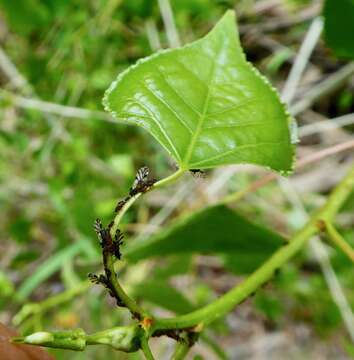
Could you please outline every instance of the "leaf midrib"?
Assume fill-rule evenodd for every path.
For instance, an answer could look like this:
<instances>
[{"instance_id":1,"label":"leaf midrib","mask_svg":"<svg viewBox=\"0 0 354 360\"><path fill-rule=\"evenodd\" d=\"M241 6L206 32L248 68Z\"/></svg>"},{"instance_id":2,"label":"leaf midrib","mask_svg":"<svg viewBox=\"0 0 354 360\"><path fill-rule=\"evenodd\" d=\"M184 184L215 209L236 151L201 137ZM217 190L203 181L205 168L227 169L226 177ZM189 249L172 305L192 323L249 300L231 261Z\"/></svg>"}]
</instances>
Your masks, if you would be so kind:
<instances>
[{"instance_id":1,"label":"leaf midrib","mask_svg":"<svg viewBox=\"0 0 354 360\"><path fill-rule=\"evenodd\" d=\"M199 118L197 126L195 132L192 137L191 140L190 144L187 149L185 157L181 165L182 168L184 168L188 169L188 165L194 149L195 147L196 142L203 128L204 121L208 117L206 116L209 106L210 95L212 87L211 85L215 74L215 70L217 61L213 60L212 65L209 77L207 84L208 84L206 97L203 106L201 114ZM217 53L219 57L219 55L220 49Z\"/></svg>"}]
</instances>

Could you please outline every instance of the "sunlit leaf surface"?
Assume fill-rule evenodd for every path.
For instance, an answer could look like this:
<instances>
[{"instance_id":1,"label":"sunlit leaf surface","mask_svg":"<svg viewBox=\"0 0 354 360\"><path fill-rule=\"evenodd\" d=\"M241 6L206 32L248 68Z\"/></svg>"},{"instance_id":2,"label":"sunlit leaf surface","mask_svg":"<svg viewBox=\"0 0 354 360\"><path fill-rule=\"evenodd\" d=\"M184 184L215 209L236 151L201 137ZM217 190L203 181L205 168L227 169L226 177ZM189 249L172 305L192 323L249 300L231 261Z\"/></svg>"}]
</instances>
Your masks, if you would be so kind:
<instances>
[{"instance_id":1,"label":"sunlit leaf surface","mask_svg":"<svg viewBox=\"0 0 354 360\"><path fill-rule=\"evenodd\" d=\"M247 62L239 42L234 11L228 11L211 32L202 39L181 48L162 51L139 61L120 75L105 94L104 105L118 120L141 126L151 133L169 153L183 169L210 168L222 165L240 163L252 163L266 166L278 171L289 172L292 166L293 153L288 126L290 119L276 92L251 64Z\"/></svg>"}]
</instances>

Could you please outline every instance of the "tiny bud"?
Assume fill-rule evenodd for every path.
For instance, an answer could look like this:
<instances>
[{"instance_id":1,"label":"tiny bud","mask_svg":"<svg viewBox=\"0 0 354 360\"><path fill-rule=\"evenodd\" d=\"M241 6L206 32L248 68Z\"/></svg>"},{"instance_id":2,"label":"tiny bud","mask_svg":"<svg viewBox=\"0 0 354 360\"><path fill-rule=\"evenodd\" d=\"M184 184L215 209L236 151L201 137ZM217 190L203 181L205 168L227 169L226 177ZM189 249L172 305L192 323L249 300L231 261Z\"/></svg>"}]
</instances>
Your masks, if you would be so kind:
<instances>
[{"instance_id":1,"label":"tiny bud","mask_svg":"<svg viewBox=\"0 0 354 360\"><path fill-rule=\"evenodd\" d=\"M54 339L54 335L48 332L37 332L27 336L24 338L24 342L28 344L39 345L49 342L53 341Z\"/></svg>"},{"instance_id":2,"label":"tiny bud","mask_svg":"<svg viewBox=\"0 0 354 360\"><path fill-rule=\"evenodd\" d=\"M103 344L112 346L114 349L126 352L133 352L137 351L140 347L140 341L143 334L143 330L138 326L128 326L126 327L118 327L107 330L91 335L87 337L87 344Z\"/></svg>"},{"instance_id":3,"label":"tiny bud","mask_svg":"<svg viewBox=\"0 0 354 360\"><path fill-rule=\"evenodd\" d=\"M142 325L145 330L149 329L151 327L153 323L153 319L149 317L145 317L142 321Z\"/></svg>"},{"instance_id":4,"label":"tiny bud","mask_svg":"<svg viewBox=\"0 0 354 360\"><path fill-rule=\"evenodd\" d=\"M24 337L18 337L12 338L12 342L17 343L22 343L34 345L39 345L47 347L55 348L68 349L78 351L83 351L86 346L86 336L85 332L81 329L76 329L76 330L48 333L50 332L37 332Z\"/></svg>"}]
</instances>

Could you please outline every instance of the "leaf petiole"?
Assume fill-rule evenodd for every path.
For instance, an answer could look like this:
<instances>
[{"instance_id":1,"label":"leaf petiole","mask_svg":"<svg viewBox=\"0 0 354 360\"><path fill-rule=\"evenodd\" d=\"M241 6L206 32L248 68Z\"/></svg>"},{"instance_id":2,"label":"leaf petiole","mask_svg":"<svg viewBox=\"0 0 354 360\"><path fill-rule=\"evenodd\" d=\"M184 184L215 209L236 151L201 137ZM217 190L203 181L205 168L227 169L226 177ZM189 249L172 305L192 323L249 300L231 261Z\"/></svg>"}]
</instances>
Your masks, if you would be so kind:
<instances>
[{"instance_id":1,"label":"leaf petiole","mask_svg":"<svg viewBox=\"0 0 354 360\"><path fill-rule=\"evenodd\" d=\"M348 244L330 221L320 221L321 228L323 224L324 229L328 236L329 240L331 240L334 245L336 245L354 264L354 249Z\"/></svg>"}]
</instances>

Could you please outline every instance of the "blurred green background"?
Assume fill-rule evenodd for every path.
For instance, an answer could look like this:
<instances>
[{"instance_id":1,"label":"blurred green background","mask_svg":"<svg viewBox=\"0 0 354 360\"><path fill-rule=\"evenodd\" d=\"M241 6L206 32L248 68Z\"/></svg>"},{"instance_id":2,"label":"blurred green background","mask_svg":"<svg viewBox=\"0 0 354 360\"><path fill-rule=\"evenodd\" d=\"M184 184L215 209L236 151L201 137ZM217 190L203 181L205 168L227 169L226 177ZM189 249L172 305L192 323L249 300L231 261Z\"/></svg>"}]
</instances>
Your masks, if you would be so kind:
<instances>
[{"instance_id":1,"label":"blurred green background","mask_svg":"<svg viewBox=\"0 0 354 360\"><path fill-rule=\"evenodd\" d=\"M87 272L100 272L100 249L92 228L93 220L99 216L106 224L111 218L116 202L128 192L138 167L148 165L157 179L174 171L174 165L157 143L146 133L138 128L112 123L103 112L101 101L104 92L119 73L137 60L159 49L189 42L205 34L228 8L237 8L242 41L247 57L280 89L311 21L322 10L318 1L186 0L170 0L179 41L164 20L163 1L135 0L45 0L0 0L0 321L26 333L46 329L63 329L82 327L89 333L130 321L126 311L115 308L114 303L100 287L86 285ZM298 258L284 268L274 282L210 329L208 340L200 342L191 358L198 353L206 359L217 358L210 342L215 341L235 359L253 358L261 348L273 359L282 359L286 352L290 358L336 359L349 358L354 349L346 335L339 312L328 290L319 266L305 250ZM215 257L182 255L132 264L120 263L121 273L128 290L158 314L185 312L195 306L207 303L233 285L240 278L227 272ZM238 210L252 219L287 235L300 225L302 217L272 184L237 205ZM213 196L207 192L220 176L218 169L204 179L186 178L184 187L175 187L181 194L178 205L172 206L169 222L183 213L191 212L228 191L240 189L257 177L257 171L237 172ZM148 232L160 229L149 223L171 197L171 189L147 196L123 219L127 242L134 237L148 237ZM311 111L321 118L334 117L354 112L353 81L340 86L331 96L320 101ZM303 199L308 210L316 209L334 182L321 180L326 172L318 166L297 180L303 187ZM321 42L314 53L310 70L302 88L306 89L344 65ZM339 251L331 250L331 260L350 303L354 306L353 267ZM91 347L85 354L53 350L58 359L140 358L139 354L123 356L105 347ZM332 139L316 134L305 138L301 145L301 154L342 141L343 134L332 133ZM341 230L353 245L353 226L352 205L348 203L347 218L343 216ZM153 345L162 360L171 350L171 341L164 340ZM54 303L40 309L28 306L15 318L23 305L54 298ZM288 25L263 30L262 26L287 20ZM309 112L298 117L300 125L308 123ZM353 127L348 126L344 136L352 136ZM67 108L53 108L54 104L62 104ZM327 171L337 164L329 161ZM76 115L81 108L90 111ZM340 165L348 159L337 158ZM251 345L241 351L244 342ZM313 184L314 178L323 185Z\"/></svg>"}]
</instances>

